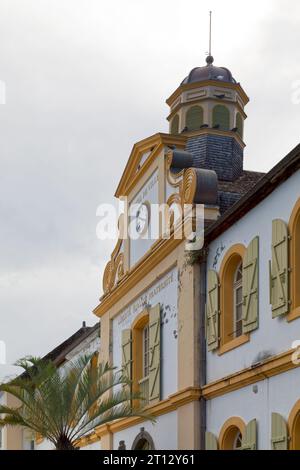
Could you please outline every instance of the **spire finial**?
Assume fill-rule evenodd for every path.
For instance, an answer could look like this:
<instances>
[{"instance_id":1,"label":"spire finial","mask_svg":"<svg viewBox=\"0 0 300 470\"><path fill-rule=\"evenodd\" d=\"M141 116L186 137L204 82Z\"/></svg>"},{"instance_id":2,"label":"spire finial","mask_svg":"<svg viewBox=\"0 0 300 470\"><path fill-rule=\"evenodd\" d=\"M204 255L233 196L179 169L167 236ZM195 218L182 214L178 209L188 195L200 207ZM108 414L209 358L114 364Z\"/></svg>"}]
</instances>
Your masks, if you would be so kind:
<instances>
[{"instance_id":1,"label":"spire finial","mask_svg":"<svg viewBox=\"0 0 300 470\"><path fill-rule=\"evenodd\" d=\"M214 59L212 55L212 11L210 11L209 14L210 19L209 22L209 54L206 59L207 65L211 65L214 61Z\"/></svg>"}]
</instances>

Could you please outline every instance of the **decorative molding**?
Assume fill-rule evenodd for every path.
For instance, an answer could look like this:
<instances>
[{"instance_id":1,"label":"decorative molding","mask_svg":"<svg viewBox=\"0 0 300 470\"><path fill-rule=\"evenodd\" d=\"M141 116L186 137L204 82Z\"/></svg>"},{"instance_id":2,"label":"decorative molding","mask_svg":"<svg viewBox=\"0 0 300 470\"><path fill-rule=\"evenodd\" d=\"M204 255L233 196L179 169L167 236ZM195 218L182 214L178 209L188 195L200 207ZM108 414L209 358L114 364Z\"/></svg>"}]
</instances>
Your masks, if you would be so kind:
<instances>
[{"instance_id":1,"label":"decorative molding","mask_svg":"<svg viewBox=\"0 0 300 470\"><path fill-rule=\"evenodd\" d=\"M288 322L291 322L299 318L300 318L300 307L299 303L300 299L299 288L298 284L300 275L300 267L299 263L300 255L300 248L297 244L300 238L300 234L297 234L297 229L300 230L300 197L294 206L293 210L290 217L288 226L291 239L289 245L290 269L290 295L292 311L288 313L286 317Z\"/></svg>"},{"instance_id":2,"label":"decorative molding","mask_svg":"<svg viewBox=\"0 0 300 470\"><path fill-rule=\"evenodd\" d=\"M165 159L165 165L166 177L168 182L171 186L175 188L179 188L179 193L181 192L183 181L184 170L179 171L181 172L176 173L172 172L171 169L173 157L173 153L172 150L170 150L166 152Z\"/></svg>"},{"instance_id":3,"label":"decorative molding","mask_svg":"<svg viewBox=\"0 0 300 470\"><path fill-rule=\"evenodd\" d=\"M115 194L117 198L128 195L139 179L144 175L163 148L167 146L174 146L184 149L187 141L187 136L158 133L135 144L132 151L122 176ZM153 147L154 148L151 154L138 172L136 171L142 154Z\"/></svg>"},{"instance_id":4,"label":"decorative molding","mask_svg":"<svg viewBox=\"0 0 300 470\"><path fill-rule=\"evenodd\" d=\"M92 311L96 316L101 317L132 288L140 281L168 255L183 242L183 240L172 237L171 238L158 240L150 249L129 272L125 273L121 280L107 293L100 299L101 303Z\"/></svg>"},{"instance_id":5,"label":"decorative molding","mask_svg":"<svg viewBox=\"0 0 300 470\"><path fill-rule=\"evenodd\" d=\"M249 336L247 335L243 337L230 339L234 330L233 319L233 281L234 273L237 267L244 257L246 250L245 246L241 244L235 244L228 249L223 258L222 261L219 274L220 282L220 328L221 335L220 342L220 354L223 354L242 345L249 341ZM227 284L231 284L228 287Z\"/></svg>"},{"instance_id":6,"label":"decorative molding","mask_svg":"<svg viewBox=\"0 0 300 470\"><path fill-rule=\"evenodd\" d=\"M200 399L201 393L200 389L195 387L189 387L169 396L167 399L163 400L156 404L145 408L146 412L155 417L177 410L180 407ZM99 441L104 435L111 433L115 433L139 424L146 419L142 417L133 417L129 418L125 418L111 423L109 425L105 424L95 429L93 433L77 442L79 447L83 447L91 443Z\"/></svg>"},{"instance_id":7,"label":"decorative molding","mask_svg":"<svg viewBox=\"0 0 300 470\"><path fill-rule=\"evenodd\" d=\"M299 424L300 404L300 400L298 400L292 409L289 416L287 426L288 424L288 431L290 439L290 443L289 450L299 450L299 448L297 448L297 436L299 442Z\"/></svg>"},{"instance_id":8,"label":"decorative molding","mask_svg":"<svg viewBox=\"0 0 300 470\"><path fill-rule=\"evenodd\" d=\"M225 344L220 347L218 352L218 356L220 356L224 355L224 354L242 346L243 345L248 343L249 341L250 343L250 334L245 334L236 338Z\"/></svg>"},{"instance_id":9,"label":"decorative molding","mask_svg":"<svg viewBox=\"0 0 300 470\"><path fill-rule=\"evenodd\" d=\"M182 203L185 204L193 204L196 193L197 187L197 178L196 169L194 168L190 168L184 171L182 195Z\"/></svg>"},{"instance_id":10,"label":"decorative molding","mask_svg":"<svg viewBox=\"0 0 300 470\"><path fill-rule=\"evenodd\" d=\"M111 259L106 266L104 271L103 280L103 291L105 295L110 292L116 284L118 282L123 278L125 274L124 267L124 253L118 253L122 245L122 240L118 240L116 247L111 256Z\"/></svg>"},{"instance_id":11,"label":"decorative molding","mask_svg":"<svg viewBox=\"0 0 300 470\"><path fill-rule=\"evenodd\" d=\"M300 366L293 362L292 357L295 351L296 350L290 350L275 356L253 366L208 384L203 387L202 391L202 395L205 399L209 400L243 388L255 383L291 370L298 368Z\"/></svg>"},{"instance_id":12,"label":"decorative molding","mask_svg":"<svg viewBox=\"0 0 300 470\"><path fill-rule=\"evenodd\" d=\"M214 86L231 89L236 91L240 96L245 105L249 102L249 98L239 83L237 84L217 81L215 80L209 80L201 82L201 87L209 86L210 87ZM200 83L196 81L195 83L191 83L179 86L165 102L171 107L175 100L177 98L185 91L191 90L199 87Z\"/></svg>"},{"instance_id":13,"label":"decorative molding","mask_svg":"<svg viewBox=\"0 0 300 470\"><path fill-rule=\"evenodd\" d=\"M227 435L231 432L230 431L236 428L240 431L243 437L244 437L246 426L245 422L240 418L238 417L232 417L227 420L222 427L222 428L219 435L219 449L222 450L233 450L233 442L228 442L229 439L231 441L233 436Z\"/></svg>"}]
</instances>

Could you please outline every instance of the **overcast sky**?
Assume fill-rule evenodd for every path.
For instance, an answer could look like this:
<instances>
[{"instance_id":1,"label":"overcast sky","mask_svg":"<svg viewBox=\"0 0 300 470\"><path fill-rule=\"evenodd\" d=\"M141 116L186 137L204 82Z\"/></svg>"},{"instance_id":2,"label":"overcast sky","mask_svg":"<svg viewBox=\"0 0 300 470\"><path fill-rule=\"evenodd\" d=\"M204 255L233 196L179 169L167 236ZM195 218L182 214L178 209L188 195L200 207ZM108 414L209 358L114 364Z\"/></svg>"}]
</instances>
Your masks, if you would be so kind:
<instances>
[{"instance_id":1,"label":"overcast sky","mask_svg":"<svg viewBox=\"0 0 300 470\"><path fill-rule=\"evenodd\" d=\"M264 0L260 2L212 0L50 0L0 0L0 79L6 85L6 103L0 106L0 216L0 339L6 342L9 363L27 354L43 355L77 330L84 319L90 326L97 321L91 311L97 304L101 291L101 277L114 243L98 241L96 237L96 209L100 203L113 201L113 194L134 143L159 131L166 132L168 108L164 102L193 67L204 65L208 44L208 10L213 9L213 53L216 65L228 67L252 100L247 107L245 169L267 171L299 143L300 105L293 94L300 78L300 0Z\"/></svg>"}]
</instances>

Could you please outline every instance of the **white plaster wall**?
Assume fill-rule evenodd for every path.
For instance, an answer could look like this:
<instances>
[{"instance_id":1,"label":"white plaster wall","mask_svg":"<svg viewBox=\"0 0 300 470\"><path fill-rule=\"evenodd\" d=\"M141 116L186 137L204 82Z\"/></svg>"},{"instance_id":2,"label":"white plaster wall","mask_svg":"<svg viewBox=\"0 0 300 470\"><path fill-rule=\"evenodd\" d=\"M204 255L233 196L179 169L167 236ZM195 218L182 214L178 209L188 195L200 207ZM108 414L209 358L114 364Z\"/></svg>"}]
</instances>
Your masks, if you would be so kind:
<instances>
[{"instance_id":1,"label":"white plaster wall","mask_svg":"<svg viewBox=\"0 0 300 470\"><path fill-rule=\"evenodd\" d=\"M257 419L258 441L258 446L259 450L270 449L271 429L271 419L272 411L281 414L287 421L290 413L295 404L300 398L300 370L296 369L257 383L258 390L257 394L253 392L253 385L244 388L216 398L207 402L207 430L218 436L223 425L229 418L236 417L242 418L246 424L253 419Z\"/></svg>"},{"instance_id":2,"label":"white plaster wall","mask_svg":"<svg viewBox=\"0 0 300 470\"><path fill-rule=\"evenodd\" d=\"M154 306L159 302L163 310L161 321L161 364L162 368L161 373L161 389L162 399L166 398L177 391L178 387L177 382L177 320L177 296L178 280L177 269L174 268L159 280L120 313L113 321L113 363L116 368L121 369L122 365L121 338L122 330L131 328L132 324L137 316L142 312L147 304Z\"/></svg>"},{"instance_id":3,"label":"white plaster wall","mask_svg":"<svg viewBox=\"0 0 300 470\"><path fill-rule=\"evenodd\" d=\"M160 416L156 418L156 423L153 424L148 421L116 433L113 435L113 448L118 450L119 442L124 439L127 450L131 450L132 445L136 437L140 432L141 427L144 427L145 431L149 433L153 439L156 450L177 450L177 437L178 431L177 416L177 412L173 410L173 412Z\"/></svg>"},{"instance_id":4,"label":"white plaster wall","mask_svg":"<svg viewBox=\"0 0 300 470\"><path fill-rule=\"evenodd\" d=\"M298 171L255 208L230 228L210 245L208 260L208 268L219 270L223 258L229 248L236 243L243 243L246 247L256 235L260 237L259 282L260 287L259 294L259 329L251 334L251 342L220 357L215 353L207 353L207 381L210 382L250 366L257 361L259 354L266 352L272 355L278 354L291 348L293 341L300 339L300 319L289 324L284 318L273 320L269 300L269 261L271 257L272 219L280 218L288 222L295 203L300 196L300 171ZM220 256L216 257L219 249Z\"/></svg>"},{"instance_id":5,"label":"white plaster wall","mask_svg":"<svg viewBox=\"0 0 300 470\"><path fill-rule=\"evenodd\" d=\"M143 236L135 240L130 240L130 252L129 256L130 260L130 265L131 267L139 261L146 253L150 249L152 245L157 239L152 239L152 233L154 233L157 221L154 215L154 210L150 211L150 217L148 229L147 233ZM136 211L133 205L138 206L143 203L147 202L151 204L158 204L159 200L158 170L156 170L150 177L145 184L143 188L133 199L130 204L130 216L134 218ZM131 214L131 206L133 211L133 214Z\"/></svg>"}]
</instances>

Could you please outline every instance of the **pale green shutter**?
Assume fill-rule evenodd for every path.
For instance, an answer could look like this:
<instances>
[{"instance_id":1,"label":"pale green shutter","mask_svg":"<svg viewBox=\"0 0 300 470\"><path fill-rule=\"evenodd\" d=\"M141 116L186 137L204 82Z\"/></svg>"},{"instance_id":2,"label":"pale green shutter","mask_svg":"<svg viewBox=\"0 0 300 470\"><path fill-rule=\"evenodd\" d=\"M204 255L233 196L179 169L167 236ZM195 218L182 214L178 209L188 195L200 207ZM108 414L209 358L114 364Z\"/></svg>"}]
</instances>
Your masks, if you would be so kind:
<instances>
[{"instance_id":1,"label":"pale green shutter","mask_svg":"<svg viewBox=\"0 0 300 470\"><path fill-rule=\"evenodd\" d=\"M243 138L243 120L240 114L238 113L236 117L236 126L238 130L237 131L241 138Z\"/></svg>"},{"instance_id":2,"label":"pale green shutter","mask_svg":"<svg viewBox=\"0 0 300 470\"><path fill-rule=\"evenodd\" d=\"M207 287L206 312L206 336L208 351L213 351L219 348L219 318L220 314L219 307L219 281L217 272L213 270L208 270Z\"/></svg>"},{"instance_id":3,"label":"pale green shutter","mask_svg":"<svg viewBox=\"0 0 300 470\"><path fill-rule=\"evenodd\" d=\"M132 380L132 343L131 330L127 329L122 331L122 368L123 372L127 379Z\"/></svg>"},{"instance_id":4,"label":"pale green shutter","mask_svg":"<svg viewBox=\"0 0 300 470\"><path fill-rule=\"evenodd\" d=\"M179 132L179 116L177 115L176 114L172 121L171 126L171 134L178 134Z\"/></svg>"},{"instance_id":5,"label":"pale green shutter","mask_svg":"<svg viewBox=\"0 0 300 470\"><path fill-rule=\"evenodd\" d=\"M215 435L209 432L206 432L205 435L205 450L209 450L214 451L218 450L218 444L217 439Z\"/></svg>"},{"instance_id":6,"label":"pale green shutter","mask_svg":"<svg viewBox=\"0 0 300 470\"><path fill-rule=\"evenodd\" d=\"M259 269L259 237L256 237L249 245L246 251L243 261L243 333L246 334L258 328L259 298L259 279L258 275Z\"/></svg>"},{"instance_id":7,"label":"pale green shutter","mask_svg":"<svg viewBox=\"0 0 300 470\"><path fill-rule=\"evenodd\" d=\"M256 427L257 427L256 423L256 419L255 419L250 422L249 423L246 427L244 435L242 439L242 450L256 450L257 448L257 431Z\"/></svg>"},{"instance_id":8,"label":"pale green shutter","mask_svg":"<svg viewBox=\"0 0 300 470\"><path fill-rule=\"evenodd\" d=\"M188 131L199 130L201 126L203 123L203 109L199 106L193 106L187 111L186 118L186 126L188 129Z\"/></svg>"},{"instance_id":9,"label":"pale green shutter","mask_svg":"<svg viewBox=\"0 0 300 470\"><path fill-rule=\"evenodd\" d=\"M287 450L288 448L288 434L286 421L284 419L280 414L276 413L272 413L272 429L271 442L272 450Z\"/></svg>"},{"instance_id":10,"label":"pale green shutter","mask_svg":"<svg viewBox=\"0 0 300 470\"><path fill-rule=\"evenodd\" d=\"M228 131L230 126L230 115L229 111L225 106L221 105L218 105L214 107L213 112L213 126L219 125L221 130L223 130Z\"/></svg>"},{"instance_id":11,"label":"pale green shutter","mask_svg":"<svg viewBox=\"0 0 300 470\"><path fill-rule=\"evenodd\" d=\"M149 361L149 404L153 404L160 400L160 348L160 306L158 303L156 306L151 308L149 314L149 352L150 356Z\"/></svg>"},{"instance_id":12,"label":"pale green shutter","mask_svg":"<svg viewBox=\"0 0 300 470\"><path fill-rule=\"evenodd\" d=\"M289 310L289 239L288 228L285 222L279 219L273 220L272 229L272 259L270 267L270 301L272 305L272 316L275 318L287 314Z\"/></svg>"}]
</instances>

